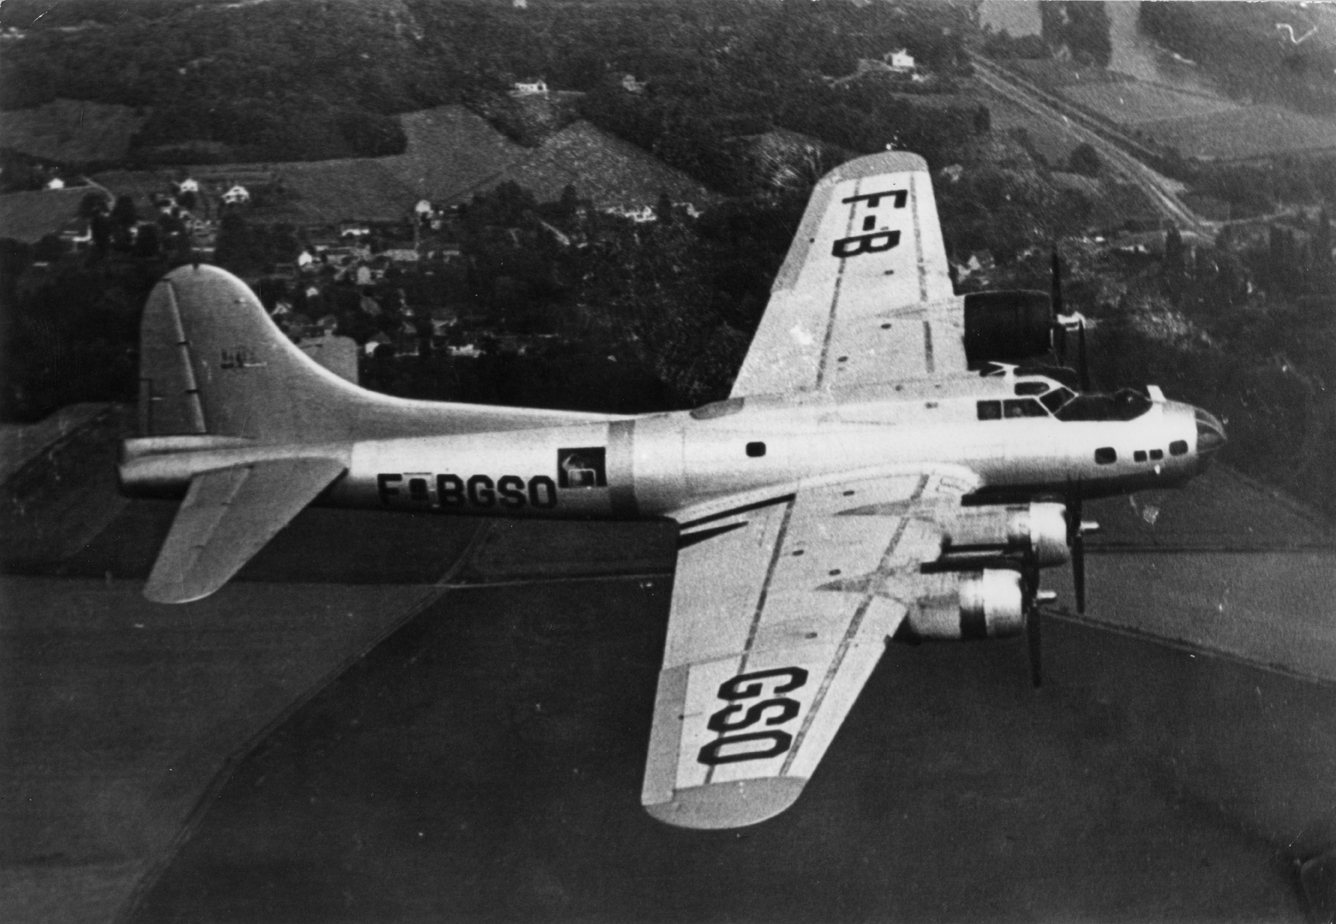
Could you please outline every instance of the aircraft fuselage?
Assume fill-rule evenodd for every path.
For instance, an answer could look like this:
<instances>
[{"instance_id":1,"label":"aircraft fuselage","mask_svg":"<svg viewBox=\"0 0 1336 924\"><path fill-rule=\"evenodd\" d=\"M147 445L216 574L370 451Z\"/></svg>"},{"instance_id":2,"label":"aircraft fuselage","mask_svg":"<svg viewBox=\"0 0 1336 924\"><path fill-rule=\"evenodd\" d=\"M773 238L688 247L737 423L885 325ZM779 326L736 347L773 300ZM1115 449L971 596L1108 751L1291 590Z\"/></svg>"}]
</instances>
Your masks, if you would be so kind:
<instances>
[{"instance_id":1,"label":"aircraft fuselage","mask_svg":"<svg viewBox=\"0 0 1336 924\"><path fill-rule=\"evenodd\" d=\"M598 518L630 518L667 515L714 497L770 489L781 495L804 481L847 473L946 463L967 467L983 478L985 493L1034 495L1047 489L1060 494L1076 483L1085 497L1182 484L1199 469L1193 408L1174 402L1160 402L1132 421L1062 421L1049 416L977 420L978 396L841 403L814 395L806 400L723 402L697 410L557 428L470 435L378 440L353 444L349 451L347 476L330 489L329 502L342 505L480 515Z\"/></svg>"}]
</instances>

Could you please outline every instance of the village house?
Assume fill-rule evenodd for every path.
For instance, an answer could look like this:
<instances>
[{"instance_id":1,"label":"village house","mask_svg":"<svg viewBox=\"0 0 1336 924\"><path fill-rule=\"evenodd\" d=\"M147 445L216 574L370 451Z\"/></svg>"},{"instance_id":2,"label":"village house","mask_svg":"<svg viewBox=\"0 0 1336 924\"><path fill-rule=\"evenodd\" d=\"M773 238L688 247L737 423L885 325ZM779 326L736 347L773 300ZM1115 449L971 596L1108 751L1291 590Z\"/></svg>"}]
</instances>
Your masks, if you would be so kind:
<instances>
[{"instance_id":1,"label":"village house","mask_svg":"<svg viewBox=\"0 0 1336 924\"><path fill-rule=\"evenodd\" d=\"M915 59L908 53L907 49L902 48L883 55L883 60L891 70L901 73L909 73L915 69Z\"/></svg>"},{"instance_id":2,"label":"village house","mask_svg":"<svg viewBox=\"0 0 1336 924\"><path fill-rule=\"evenodd\" d=\"M515 83L511 95L516 97L536 95L546 95L549 91L546 82L542 78L534 81L523 81Z\"/></svg>"},{"instance_id":3,"label":"village house","mask_svg":"<svg viewBox=\"0 0 1336 924\"><path fill-rule=\"evenodd\" d=\"M249 192L245 187L238 184L233 186L221 196L221 200L222 204L230 206L238 206L248 204L251 200L251 196Z\"/></svg>"}]
</instances>

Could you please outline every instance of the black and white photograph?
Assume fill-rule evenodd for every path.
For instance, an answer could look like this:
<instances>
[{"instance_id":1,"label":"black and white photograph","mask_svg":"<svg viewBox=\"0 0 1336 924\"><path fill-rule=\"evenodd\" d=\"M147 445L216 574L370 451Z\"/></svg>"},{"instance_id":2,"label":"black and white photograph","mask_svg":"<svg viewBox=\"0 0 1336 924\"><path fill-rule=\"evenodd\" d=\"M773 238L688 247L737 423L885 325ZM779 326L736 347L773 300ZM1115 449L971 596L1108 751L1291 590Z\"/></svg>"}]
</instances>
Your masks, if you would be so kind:
<instances>
[{"instance_id":1,"label":"black and white photograph","mask_svg":"<svg viewBox=\"0 0 1336 924\"><path fill-rule=\"evenodd\" d=\"M1336 924L1336 2L1093 0L0 0L0 920L17 924L624 922L1279 922Z\"/></svg>"}]
</instances>

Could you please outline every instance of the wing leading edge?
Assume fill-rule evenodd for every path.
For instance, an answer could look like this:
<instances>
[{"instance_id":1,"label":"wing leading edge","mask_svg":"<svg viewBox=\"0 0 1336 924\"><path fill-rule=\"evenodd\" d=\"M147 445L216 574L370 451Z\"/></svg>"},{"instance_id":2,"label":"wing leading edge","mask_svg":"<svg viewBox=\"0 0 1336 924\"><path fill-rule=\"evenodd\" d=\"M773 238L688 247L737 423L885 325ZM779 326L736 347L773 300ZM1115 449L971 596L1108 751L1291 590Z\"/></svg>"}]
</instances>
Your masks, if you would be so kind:
<instances>
[{"instance_id":1,"label":"wing leading edge","mask_svg":"<svg viewBox=\"0 0 1336 924\"><path fill-rule=\"evenodd\" d=\"M963 341L963 312L953 290L927 163L916 154L893 152L861 158L842 165L817 184L789 252L772 288L772 296L734 385L732 396L783 394L822 388L837 389L962 372L967 369Z\"/></svg>"},{"instance_id":2,"label":"wing leading edge","mask_svg":"<svg viewBox=\"0 0 1336 924\"><path fill-rule=\"evenodd\" d=\"M756 823L783 811L798 797L897 628L920 597L939 591L942 575L920 575L919 562L936 556L940 548L940 521L978 481L968 471L948 468L801 488L768 506L710 520L707 539L680 551L642 797L647 812L664 822L691 828L729 828Z\"/></svg>"}]
</instances>

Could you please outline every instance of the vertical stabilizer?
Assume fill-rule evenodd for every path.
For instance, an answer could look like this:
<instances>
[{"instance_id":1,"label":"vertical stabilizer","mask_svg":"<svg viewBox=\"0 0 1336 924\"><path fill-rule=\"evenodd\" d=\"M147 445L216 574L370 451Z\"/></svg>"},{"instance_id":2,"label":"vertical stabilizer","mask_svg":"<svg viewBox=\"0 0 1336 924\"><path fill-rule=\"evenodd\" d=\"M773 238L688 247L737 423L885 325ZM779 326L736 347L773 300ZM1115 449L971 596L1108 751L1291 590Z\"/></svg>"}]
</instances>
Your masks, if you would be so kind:
<instances>
[{"instance_id":1,"label":"vertical stabilizer","mask_svg":"<svg viewBox=\"0 0 1336 924\"><path fill-rule=\"evenodd\" d=\"M248 286L230 273L211 265L177 267L160 281L148 299L141 329L141 433L152 437L203 434L251 439L263 443L328 442L555 426L609 420L606 415L407 400L366 391L304 354L273 322Z\"/></svg>"}]
</instances>

